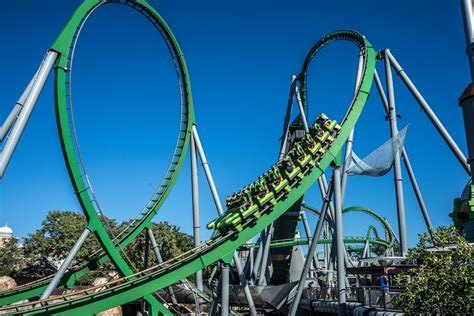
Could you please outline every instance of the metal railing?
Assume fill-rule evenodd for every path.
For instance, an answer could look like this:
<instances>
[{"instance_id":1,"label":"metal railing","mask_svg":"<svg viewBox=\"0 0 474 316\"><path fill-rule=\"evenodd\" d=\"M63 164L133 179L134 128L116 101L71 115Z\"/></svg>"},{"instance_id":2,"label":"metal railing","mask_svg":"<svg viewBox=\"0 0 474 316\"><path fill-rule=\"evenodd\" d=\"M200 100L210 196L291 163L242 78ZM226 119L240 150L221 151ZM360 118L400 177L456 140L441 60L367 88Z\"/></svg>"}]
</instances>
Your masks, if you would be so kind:
<instances>
[{"instance_id":1,"label":"metal railing","mask_svg":"<svg viewBox=\"0 0 474 316\"><path fill-rule=\"evenodd\" d=\"M364 286L362 287L350 287L346 288L346 296L347 302L357 302L362 304L363 306L371 308L377 308L385 310L397 310L397 309L394 303L399 296L404 291L404 287L390 287L384 290L383 288L376 286ZM316 288L305 288L303 294L303 298L313 300L318 300L337 301L337 296L338 292L337 287L320 287Z\"/></svg>"}]
</instances>

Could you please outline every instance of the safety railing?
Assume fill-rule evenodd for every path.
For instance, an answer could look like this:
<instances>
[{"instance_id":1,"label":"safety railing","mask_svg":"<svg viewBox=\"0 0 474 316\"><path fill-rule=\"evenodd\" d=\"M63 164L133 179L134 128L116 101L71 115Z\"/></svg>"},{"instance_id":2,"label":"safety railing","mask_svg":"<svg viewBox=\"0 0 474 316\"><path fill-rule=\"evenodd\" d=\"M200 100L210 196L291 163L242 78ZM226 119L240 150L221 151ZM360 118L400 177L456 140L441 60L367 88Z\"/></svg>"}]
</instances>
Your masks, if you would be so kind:
<instances>
[{"instance_id":1,"label":"safety railing","mask_svg":"<svg viewBox=\"0 0 474 316\"><path fill-rule=\"evenodd\" d=\"M394 303L396 300L404 291L404 287L393 287L383 288L376 286L365 286L361 287L350 287L346 288L346 302L356 302L360 303L364 306L371 308L375 308L385 310L398 310ZM304 290L303 294L303 298L313 300L338 301L338 292L337 287L309 287Z\"/></svg>"}]
</instances>

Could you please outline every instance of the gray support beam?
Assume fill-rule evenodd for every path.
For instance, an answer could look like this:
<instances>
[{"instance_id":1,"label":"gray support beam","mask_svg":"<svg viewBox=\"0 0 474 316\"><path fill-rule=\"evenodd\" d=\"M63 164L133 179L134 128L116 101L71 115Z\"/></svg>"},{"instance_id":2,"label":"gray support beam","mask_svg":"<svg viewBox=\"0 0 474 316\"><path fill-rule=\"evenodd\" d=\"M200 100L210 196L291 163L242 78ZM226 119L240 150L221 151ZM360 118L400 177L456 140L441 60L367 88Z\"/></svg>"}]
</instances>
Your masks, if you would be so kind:
<instances>
[{"instance_id":1,"label":"gray support beam","mask_svg":"<svg viewBox=\"0 0 474 316\"><path fill-rule=\"evenodd\" d=\"M250 247L250 248L248 251L247 257L245 261L245 264L243 270L243 274L247 282L251 285L253 285L253 283L251 279L251 274L253 269L254 263L254 247ZM240 254L242 253L241 251Z\"/></svg>"},{"instance_id":2,"label":"gray support beam","mask_svg":"<svg viewBox=\"0 0 474 316\"><path fill-rule=\"evenodd\" d=\"M327 180L325 174L323 174L318 178L318 182L321 196L322 200L329 199L328 192L328 187ZM329 203L328 222L334 222L334 206L332 202Z\"/></svg>"},{"instance_id":3,"label":"gray support beam","mask_svg":"<svg viewBox=\"0 0 474 316\"><path fill-rule=\"evenodd\" d=\"M431 233L433 229L432 223L428 212L422 195L418 184L407 153L405 147L403 147L401 153L402 158L413 189L428 231ZM385 94L384 90L377 71L376 70L374 78L378 92L385 110L386 114L389 115L389 110L388 101Z\"/></svg>"},{"instance_id":4,"label":"gray support beam","mask_svg":"<svg viewBox=\"0 0 474 316\"><path fill-rule=\"evenodd\" d=\"M200 219L199 200L198 179L198 175L197 162L195 141L193 135L191 135L190 143L191 161L191 171L192 193L192 199L193 221L193 229L194 243L195 247L199 246L201 242L200 231ZM203 287L202 270L196 272L196 287L202 291Z\"/></svg>"},{"instance_id":5,"label":"gray support beam","mask_svg":"<svg viewBox=\"0 0 474 316\"><path fill-rule=\"evenodd\" d=\"M350 256L346 248L344 247L345 250L344 253L345 266L348 267L354 267L354 264L351 257Z\"/></svg>"},{"instance_id":6,"label":"gray support beam","mask_svg":"<svg viewBox=\"0 0 474 316\"><path fill-rule=\"evenodd\" d=\"M215 275L217 271L217 265L214 265L213 269L212 270L208 280L209 284L212 283L212 279L213 280Z\"/></svg>"},{"instance_id":7,"label":"gray support beam","mask_svg":"<svg viewBox=\"0 0 474 316\"><path fill-rule=\"evenodd\" d=\"M223 208L215 185L214 180L207 161L197 130L195 124L192 128L192 138L194 138L194 142L200 158L211 191L218 215L221 216L224 214ZM234 262L238 271L240 277L240 281L252 316L256 315L256 311L252 296L251 295L250 290L246 281L243 277L243 269L239 260L237 253L234 252Z\"/></svg>"},{"instance_id":8,"label":"gray support beam","mask_svg":"<svg viewBox=\"0 0 474 316\"><path fill-rule=\"evenodd\" d=\"M471 82L459 99L459 103L463 110L463 115L465 127L465 131L468 150L468 162L470 165L471 177L474 181L473 173L474 175L474 41L473 32L474 34L473 26L474 28L473 4L472 0L461 0L461 5L466 41L466 52L467 52L469 61L471 78Z\"/></svg>"},{"instance_id":9,"label":"gray support beam","mask_svg":"<svg viewBox=\"0 0 474 316\"><path fill-rule=\"evenodd\" d=\"M329 199L324 199L323 204L321 210L321 214L318 220L311 242L308 253L306 257L302 273L299 281L297 287L296 293L292 302L290 311L289 315L295 316L298 308L302 293L307 277L314 255L319 239L320 234L323 226L324 220L328 212L330 201ZM331 181L328 188L329 198L332 194L333 186Z\"/></svg>"},{"instance_id":10,"label":"gray support beam","mask_svg":"<svg viewBox=\"0 0 474 316\"><path fill-rule=\"evenodd\" d=\"M405 149L406 148L402 148L402 158L404 162L406 170L413 188L416 198L426 225L428 231L432 234L433 226L422 195L418 184L407 153Z\"/></svg>"},{"instance_id":11,"label":"gray support beam","mask_svg":"<svg viewBox=\"0 0 474 316\"><path fill-rule=\"evenodd\" d=\"M20 105L18 101L14 106L3 124L0 128L0 142L2 142L5 137L16 119L21 110L22 106ZM27 90L25 90L26 94Z\"/></svg>"},{"instance_id":12,"label":"gray support beam","mask_svg":"<svg viewBox=\"0 0 474 316\"><path fill-rule=\"evenodd\" d=\"M331 246L331 251L332 261L334 261L335 253L335 239L336 241L335 234L335 208L332 202L329 202L329 209L327 223L328 221L329 227L333 224L333 242ZM324 174L318 179L319 183L320 192L323 199L328 199L328 188L327 181ZM344 245L343 249L344 253L344 261L347 266L353 266L352 262L349 257L347 250ZM332 280L332 274L328 275L328 279Z\"/></svg>"},{"instance_id":13,"label":"gray support beam","mask_svg":"<svg viewBox=\"0 0 474 316\"><path fill-rule=\"evenodd\" d=\"M193 125L192 130L192 135L194 139L195 145L200 157L203 169L204 169L205 173L213 199L219 216L223 215L224 211L214 182L204 151L195 125Z\"/></svg>"},{"instance_id":14,"label":"gray support beam","mask_svg":"<svg viewBox=\"0 0 474 316\"><path fill-rule=\"evenodd\" d=\"M333 173L334 191L335 217L335 225L336 223L335 231L336 237L337 259L337 271L338 293L338 316L345 316L347 312L346 309L346 285L345 280L346 276L345 265L345 260L344 253L345 249L343 233L342 210L342 206L341 185L340 181L341 177L341 172L340 167L335 168Z\"/></svg>"},{"instance_id":15,"label":"gray support beam","mask_svg":"<svg viewBox=\"0 0 474 316\"><path fill-rule=\"evenodd\" d=\"M311 245L312 236L311 233L308 222L306 214L304 210L300 210L300 215L302 219L303 224L306 236L308 240L308 247L312 246ZM317 256L313 256L313 261L312 266L316 269L320 268L319 267L318 261L316 257Z\"/></svg>"},{"instance_id":16,"label":"gray support beam","mask_svg":"<svg viewBox=\"0 0 474 316\"><path fill-rule=\"evenodd\" d=\"M251 272L253 271L254 267L254 248L252 247L249 252L249 272L247 277L250 281L251 279Z\"/></svg>"},{"instance_id":17,"label":"gray support beam","mask_svg":"<svg viewBox=\"0 0 474 316\"><path fill-rule=\"evenodd\" d=\"M145 238L144 253L144 259L143 257L144 263L144 268L147 269L149 265L149 245L150 243L149 238Z\"/></svg>"},{"instance_id":18,"label":"gray support beam","mask_svg":"<svg viewBox=\"0 0 474 316\"><path fill-rule=\"evenodd\" d=\"M158 245L155 238L152 230L148 228L147 227L147 232L148 240L150 241L152 250L154 253L158 263L161 264L163 261ZM175 295L172 286L169 286L167 289L170 295L172 302L174 305L178 305L178 303Z\"/></svg>"},{"instance_id":19,"label":"gray support beam","mask_svg":"<svg viewBox=\"0 0 474 316\"><path fill-rule=\"evenodd\" d=\"M48 51L44 60L38 71L36 78L27 97L21 109L18 114L15 122L11 129L10 135L4 146L2 151L0 154L0 179L2 178L22 134L36 103L51 70L58 56L58 53L54 51Z\"/></svg>"},{"instance_id":20,"label":"gray support beam","mask_svg":"<svg viewBox=\"0 0 474 316\"><path fill-rule=\"evenodd\" d=\"M461 0L461 4L466 40L466 53L467 51L469 61L471 78L471 82L465 90L459 99L459 104L462 108L465 131L468 153L468 157L467 161L470 166L471 176L471 185L474 185L474 43L473 32L474 34L473 26L474 28L473 3L471 0ZM464 226L464 231L465 237L469 242L474 242L474 220L469 220Z\"/></svg>"},{"instance_id":21,"label":"gray support beam","mask_svg":"<svg viewBox=\"0 0 474 316\"><path fill-rule=\"evenodd\" d=\"M328 199L328 188L327 181L324 174L318 180L319 182L320 192L323 199ZM328 212L328 219L327 219L329 226L333 225L335 226L335 208L332 202L329 202L329 208L330 212ZM352 267L352 262L350 261L349 256L347 252L347 250L344 245L343 249L344 253L344 259L347 266L351 265ZM334 231L333 232L333 242L331 251L331 255L332 255L334 260L335 253L334 242L335 238ZM332 275L330 275L329 279L332 279ZM334 227L333 227L334 230L336 228Z\"/></svg>"},{"instance_id":22,"label":"gray support beam","mask_svg":"<svg viewBox=\"0 0 474 316\"><path fill-rule=\"evenodd\" d=\"M464 121L465 131L468 153L468 157L467 161L470 166L471 174L471 179L474 180L474 118L474 85L472 82L465 90L459 99L459 103L462 108Z\"/></svg>"},{"instance_id":23,"label":"gray support beam","mask_svg":"<svg viewBox=\"0 0 474 316\"><path fill-rule=\"evenodd\" d=\"M273 223L271 223L267 228L266 233L266 237L265 239L263 252L259 270L258 279L258 284L259 286L266 285L266 269L268 264L268 260L270 249L271 240L273 235Z\"/></svg>"},{"instance_id":24,"label":"gray support beam","mask_svg":"<svg viewBox=\"0 0 474 316\"><path fill-rule=\"evenodd\" d=\"M40 298L40 300L47 299L51 294L57 287L61 279L68 268L71 264L73 260L91 232L90 228L86 228L82 233L71 250L68 256L65 258L60 267L51 281L48 286L43 293Z\"/></svg>"},{"instance_id":25,"label":"gray support beam","mask_svg":"<svg viewBox=\"0 0 474 316\"><path fill-rule=\"evenodd\" d=\"M16 120L18 116L18 115L23 107L27 98L31 91L31 89L33 85L36 80L38 73L39 72L36 72L33 78L29 83L27 87L19 98L9 114L7 118L3 124L0 128L0 142L2 142Z\"/></svg>"},{"instance_id":26,"label":"gray support beam","mask_svg":"<svg viewBox=\"0 0 474 316\"><path fill-rule=\"evenodd\" d=\"M217 284L215 290L215 294L214 292L212 288L211 288L213 299L210 309L209 314L213 316L217 315L217 310L221 299L221 295L222 275L222 266L221 262L217 262L212 271L211 274L210 280L212 281L217 270L220 269L220 273L219 280Z\"/></svg>"},{"instance_id":27,"label":"gray support beam","mask_svg":"<svg viewBox=\"0 0 474 316\"><path fill-rule=\"evenodd\" d=\"M149 263L149 246L150 242L149 238L145 237L145 242L143 254L144 267L145 271L148 267ZM144 316L147 311L147 301L144 299L142 299L141 302L141 311Z\"/></svg>"},{"instance_id":28,"label":"gray support beam","mask_svg":"<svg viewBox=\"0 0 474 316\"><path fill-rule=\"evenodd\" d=\"M343 162L343 169L341 183L341 191L343 202L345 198L345 196L348 176L346 172L350 166L351 160L350 158L352 153L353 148L354 128L350 133L348 138L346 141L346 149Z\"/></svg>"},{"instance_id":29,"label":"gray support beam","mask_svg":"<svg viewBox=\"0 0 474 316\"><path fill-rule=\"evenodd\" d=\"M385 55L389 59L391 64L396 71L398 75L402 80L427 116L455 156L468 175L470 175L470 169L465 156L444 126L415 86L389 50L385 50Z\"/></svg>"},{"instance_id":30,"label":"gray support beam","mask_svg":"<svg viewBox=\"0 0 474 316\"><path fill-rule=\"evenodd\" d=\"M287 111L285 117L283 130L281 142L281 146L279 156L279 160L283 159L283 158L287 151L287 144L289 133L289 128L291 120L291 116L293 103L294 93L295 92L294 88L296 84L296 76L292 75L292 81L290 87L289 95L287 105Z\"/></svg>"},{"instance_id":31,"label":"gray support beam","mask_svg":"<svg viewBox=\"0 0 474 316\"><path fill-rule=\"evenodd\" d=\"M405 208L401 167L400 162L400 153L396 152L394 159L394 176L396 199L398 220L400 244L401 248L401 256L406 256L408 250L406 229ZM397 119L393 84L391 63L389 58L385 57L385 70L388 99L389 119L390 124L391 136L394 137L398 134ZM390 54L389 50L386 48L385 53L386 56Z\"/></svg>"},{"instance_id":32,"label":"gray support beam","mask_svg":"<svg viewBox=\"0 0 474 316\"><path fill-rule=\"evenodd\" d=\"M474 25L473 8L473 4L472 0L461 0L461 6L463 21L464 28L466 41L466 52L468 56L470 69L471 82L474 82L474 50L473 52L474 46L473 29Z\"/></svg>"},{"instance_id":33,"label":"gray support beam","mask_svg":"<svg viewBox=\"0 0 474 316\"><path fill-rule=\"evenodd\" d=\"M239 280L245 296L246 298L250 313L252 316L256 316L257 314L256 308L254 304L252 296L244 273L243 270L240 259L237 254L237 252L234 252L233 259L239 276Z\"/></svg>"},{"instance_id":34,"label":"gray support beam","mask_svg":"<svg viewBox=\"0 0 474 316\"><path fill-rule=\"evenodd\" d=\"M328 270L329 262L329 246L328 244L324 244L324 266L326 270ZM323 232L323 236L326 240L328 238L329 234L329 230L328 223L326 222L324 223Z\"/></svg>"},{"instance_id":35,"label":"gray support beam","mask_svg":"<svg viewBox=\"0 0 474 316\"><path fill-rule=\"evenodd\" d=\"M347 184L348 175L347 175L346 171L349 167L350 163L350 157L352 153L354 133L354 128L350 133L346 143L346 149L344 157L341 184L341 192L343 203L344 204L345 195ZM363 63L364 61L363 54L359 54L358 66L357 71L355 83L354 93L356 93L360 84L361 78L362 73L364 64Z\"/></svg>"},{"instance_id":36,"label":"gray support beam","mask_svg":"<svg viewBox=\"0 0 474 316\"><path fill-rule=\"evenodd\" d=\"M257 282L259 269L261 260L262 258L264 245L265 235L265 231L262 231L260 235L259 241L260 245L258 248L257 253L255 257L253 268L253 270L251 272L251 279L255 282Z\"/></svg>"},{"instance_id":37,"label":"gray support beam","mask_svg":"<svg viewBox=\"0 0 474 316\"><path fill-rule=\"evenodd\" d=\"M304 128L306 133L309 133L309 128L306 116L302 102L302 101L297 85L295 85L294 90L295 88L295 93L299 109L301 118L302 119Z\"/></svg>"},{"instance_id":38,"label":"gray support beam","mask_svg":"<svg viewBox=\"0 0 474 316\"><path fill-rule=\"evenodd\" d=\"M229 273L230 269L228 264L224 264L222 268L221 275L221 288L220 292L221 300L221 316L228 316L229 314Z\"/></svg>"},{"instance_id":39,"label":"gray support beam","mask_svg":"<svg viewBox=\"0 0 474 316\"><path fill-rule=\"evenodd\" d=\"M333 286L334 274L335 267L336 253L337 248L336 243L336 236L334 230L331 235L332 237L332 241L330 246L329 257L329 270L327 278L328 280L328 284L329 286Z\"/></svg>"},{"instance_id":40,"label":"gray support beam","mask_svg":"<svg viewBox=\"0 0 474 316\"><path fill-rule=\"evenodd\" d=\"M219 302L221 295L220 293L221 287L220 288L221 280L220 278L217 286L216 293L215 297L213 294L213 300L209 310L209 315L213 316L217 315L217 311L219 303Z\"/></svg>"}]
</instances>

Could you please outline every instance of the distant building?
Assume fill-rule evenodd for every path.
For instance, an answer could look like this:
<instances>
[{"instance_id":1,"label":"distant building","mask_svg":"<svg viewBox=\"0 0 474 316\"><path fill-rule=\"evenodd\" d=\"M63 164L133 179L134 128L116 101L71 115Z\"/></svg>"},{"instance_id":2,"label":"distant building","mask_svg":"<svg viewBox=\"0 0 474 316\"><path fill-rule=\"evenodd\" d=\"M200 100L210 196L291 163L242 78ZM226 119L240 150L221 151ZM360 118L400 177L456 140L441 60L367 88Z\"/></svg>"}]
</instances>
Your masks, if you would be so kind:
<instances>
[{"instance_id":1,"label":"distant building","mask_svg":"<svg viewBox=\"0 0 474 316\"><path fill-rule=\"evenodd\" d=\"M5 224L5 226L1 227L0 228L0 247L2 247L7 243L13 238L13 230Z\"/></svg>"}]
</instances>

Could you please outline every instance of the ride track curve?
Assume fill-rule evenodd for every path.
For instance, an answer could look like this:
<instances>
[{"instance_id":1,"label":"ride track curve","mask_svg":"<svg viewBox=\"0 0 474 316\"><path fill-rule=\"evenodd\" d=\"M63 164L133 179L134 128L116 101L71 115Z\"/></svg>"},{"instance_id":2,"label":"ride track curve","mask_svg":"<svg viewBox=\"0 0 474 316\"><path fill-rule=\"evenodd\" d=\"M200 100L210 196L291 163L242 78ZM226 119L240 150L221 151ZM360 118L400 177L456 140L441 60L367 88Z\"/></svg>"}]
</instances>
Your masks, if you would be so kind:
<instances>
[{"instance_id":1,"label":"ride track curve","mask_svg":"<svg viewBox=\"0 0 474 316\"><path fill-rule=\"evenodd\" d=\"M72 286L77 279L110 260L123 276L135 273L127 262L126 257L122 250L129 244L145 229L151 227L152 220L166 199L170 192L185 160L192 127L195 123L194 108L189 77L184 56L177 41L168 25L155 9L144 0L129 1L127 0L115 1L85 0L76 10L55 42L49 50L59 53L55 66L55 100L57 123L62 150L70 178L76 195L87 220L87 229L94 233L100 243L102 250L92 255L87 262L68 270L58 284ZM117 236L110 236L99 205L86 172L84 163L79 148L72 110L72 75L74 52L82 29L88 19L95 10L104 5L114 3L126 5L138 11L148 19L159 32L165 42L173 60L178 80L180 95L180 117L178 135L174 151L166 172L159 185L152 197L143 209L131 223ZM0 306L41 295L54 276L50 276L34 282L26 284L10 291L0 292ZM155 307L166 312L166 309L155 302Z\"/></svg>"},{"instance_id":2,"label":"ride track curve","mask_svg":"<svg viewBox=\"0 0 474 316\"><path fill-rule=\"evenodd\" d=\"M163 263L113 281L101 286L37 301L1 308L0 312L37 315L38 314L78 315L93 314L146 296L170 285L218 261L230 262L235 250L253 237L278 218L290 207L307 192L328 167L339 164L341 160L341 151L349 134L354 127L362 111L370 92L375 71L376 53L366 38L355 31L341 30L329 34L316 43L307 58L310 62L321 48L334 41L341 40L352 42L359 48L363 63L361 79L347 112L340 124L340 129L326 145L319 144L321 149L315 157L310 149L302 146L302 141L296 142L292 148L302 147L306 166L296 166L291 173L297 180L288 183L285 188L285 194L276 195L271 198L272 204L264 207L257 204L257 216L252 216L242 223L239 229L216 230L210 240L191 250ZM84 209L89 212L94 210L84 182L81 177L74 154L69 130L66 125L67 113L63 95L57 95L57 106L62 143L70 174ZM56 86L65 80L67 70L66 65L67 57L62 56L60 65L62 68L57 67ZM106 232L95 212L90 217L102 235ZM131 241L139 232L135 227L133 231L128 233L120 240ZM97 1L88 0L80 8L84 15L93 3L97 5ZM187 127L194 123L191 98L190 100ZM229 210L218 219L224 223L226 217L240 211L235 208ZM178 45L174 42L180 59L184 66L184 60ZM109 248L113 241L107 236L102 236ZM147 7L148 3L138 0L134 4ZM155 202L155 210L162 204L163 198ZM182 148L186 147L189 138L187 132ZM147 220L157 212L153 211L144 216ZM114 246L110 256L118 254L118 249ZM186 90L190 96L190 85ZM167 195L169 188L163 195ZM145 226L141 220L140 225ZM88 270L87 266L81 268Z\"/></svg>"},{"instance_id":3,"label":"ride track curve","mask_svg":"<svg viewBox=\"0 0 474 316\"><path fill-rule=\"evenodd\" d=\"M367 236L344 236L344 243L349 244L365 244L366 241L371 244L383 246L384 248L388 248L390 244L386 241L379 238L375 229L374 231L374 226L370 225L367 232ZM295 239L272 240L270 244L270 249L282 248L289 247L305 245L309 243L309 238L293 238ZM240 246L237 250L242 251L246 251L252 248L256 249L260 248L258 243L253 243L251 244L245 244ZM333 240L330 238L322 238L318 240L318 244L331 244ZM375 235L373 238L368 235L373 232Z\"/></svg>"},{"instance_id":4,"label":"ride track curve","mask_svg":"<svg viewBox=\"0 0 474 316\"><path fill-rule=\"evenodd\" d=\"M392 228L387 220L375 211L369 208L361 206L351 206L353 207L348 207L342 210L343 215L349 213L354 212L358 212L362 213L367 214L376 220L380 224L382 225L387 236L389 240L386 240L388 247L392 247L397 241L397 238ZM369 239L371 231L373 233L376 239L380 239L379 238L378 232L373 225L369 225L367 232L367 239ZM317 216L320 216L320 211L302 202L302 208L306 209ZM326 217L325 221L330 222Z\"/></svg>"}]
</instances>

